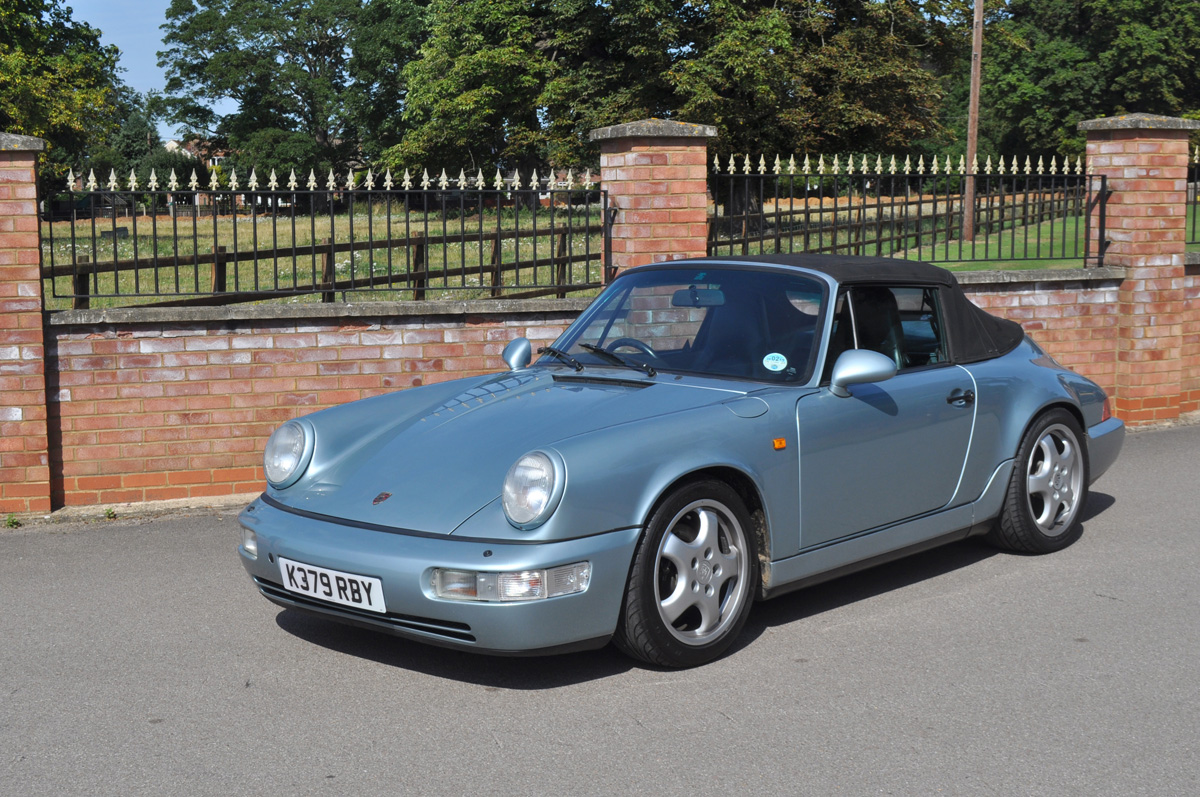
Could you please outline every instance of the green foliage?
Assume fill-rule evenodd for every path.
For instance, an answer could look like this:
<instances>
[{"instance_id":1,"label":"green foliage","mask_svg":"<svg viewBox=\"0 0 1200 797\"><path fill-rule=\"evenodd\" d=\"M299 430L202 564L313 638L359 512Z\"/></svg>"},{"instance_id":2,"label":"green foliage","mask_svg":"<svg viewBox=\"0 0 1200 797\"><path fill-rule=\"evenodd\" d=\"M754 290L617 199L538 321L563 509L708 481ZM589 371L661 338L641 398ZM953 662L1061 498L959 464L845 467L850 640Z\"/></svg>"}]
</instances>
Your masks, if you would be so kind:
<instances>
[{"instance_id":1,"label":"green foliage","mask_svg":"<svg viewBox=\"0 0 1200 797\"><path fill-rule=\"evenodd\" d=\"M47 163L42 169L44 179L56 179L66 174L68 163L75 162L116 128L120 112L115 103L121 83L117 77L118 49L101 45L98 30L72 19L62 0L0 0L0 130L44 138L48 144Z\"/></svg>"},{"instance_id":2,"label":"green foliage","mask_svg":"<svg viewBox=\"0 0 1200 797\"><path fill-rule=\"evenodd\" d=\"M7 516L5 520L5 527L9 529L16 529L22 526L21 522L15 515L10 513Z\"/></svg>"},{"instance_id":3,"label":"green foliage","mask_svg":"<svg viewBox=\"0 0 1200 797\"><path fill-rule=\"evenodd\" d=\"M313 141L309 157L334 164L346 163L355 153L362 137L374 144L374 129L398 109L386 106L403 95L389 71L396 67L389 59L404 58L420 24L415 3L407 0L215 0L171 0L159 64L167 69L170 116L174 122L210 138L227 140L229 147L260 164L274 155L260 146L277 143L286 134L302 134ZM218 120L210 105L228 97L240 105L236 112Z\"/></svg>"},{"instance_id":4,"label":"green foliage","mask_svg":"<svg viewBox=\"0 0 1200 797\"><path fill-rule=\"evenodd\" d=\"M1200 50L1200 0L1010 0L1003 14L985 33L981 128L1007 152L1082 154L1086 137L1077 130L1079 121L1124 113L1141 112L1177 116L1200 109L1200 83L1195 78Z\"/></svg>"},{"instance_id":5,"label":"green foliage","mask_svg":"<svg viewBox=\"0 0 1200 797\"><path fill-rule=\"evenodd\" d=\"M104 518L107 520L113 520L117 519L117 513L113 507L106 507L104 511Z\"/></svg>"}]
</instances>

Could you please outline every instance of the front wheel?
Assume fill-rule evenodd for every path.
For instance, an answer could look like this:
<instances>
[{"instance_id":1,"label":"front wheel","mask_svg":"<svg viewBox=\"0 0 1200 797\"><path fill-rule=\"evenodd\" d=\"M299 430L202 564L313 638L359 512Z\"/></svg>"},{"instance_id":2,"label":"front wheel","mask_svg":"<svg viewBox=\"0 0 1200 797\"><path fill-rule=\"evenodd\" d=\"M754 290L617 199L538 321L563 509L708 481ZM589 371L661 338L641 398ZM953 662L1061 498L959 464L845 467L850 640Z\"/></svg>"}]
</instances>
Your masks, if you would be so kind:
<instances>
[{"instance_id":1,"label":"front wheel","mask_svg":"<svg viewBox=\"0 0 1200 797\"><path fill-rule=\"evenodd\" d=\"M615 641L625 652L656 665L668 667L691 667L711 661L726 651L742 629L749 612L759 572L751 521L742 499L725 483L708 480L682 486L670 494L653 513L634 559Z\"/></svg>"},{"instance_id":2,"label":"front wheel","mask_svg":"<svg viewBox=\"0 0 1200 797\"><path fill-rule=\"evenodd\" d=\"M1037 418L1021 442L1002 513L989 538L1001 548L1028 553L1048 553L1067 547L1081 536L1080 512L1087 499L1089 468L1084 435L1075 417L1065 410L1055 409Z\"/></svg>"}]
</instances>

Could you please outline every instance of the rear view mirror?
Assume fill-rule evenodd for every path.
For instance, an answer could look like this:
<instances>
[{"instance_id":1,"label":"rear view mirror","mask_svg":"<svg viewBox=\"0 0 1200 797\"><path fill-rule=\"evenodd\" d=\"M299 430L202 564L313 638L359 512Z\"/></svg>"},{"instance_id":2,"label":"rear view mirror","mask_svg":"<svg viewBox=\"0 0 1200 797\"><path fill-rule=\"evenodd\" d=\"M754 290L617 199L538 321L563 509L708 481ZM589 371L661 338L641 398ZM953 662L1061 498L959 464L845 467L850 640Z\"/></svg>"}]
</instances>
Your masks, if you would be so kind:
<instances>
[{"instance_id":1,"label":"rear view mirror","mask_svg":"<svg viewBox=\"0 0 1200 797\"><path fill-rule=\"evenodd\" d=\"M723 292L718 289L700 289L693 286L688 288L675 291L672 298L672 307L712 307L724 305L725 299Z\"/></svg>"},{"instance_id":2,"label":"rear view mirror","mask_svg":"<svg viewBox=\"0 0 1200 797\"><path fill-rule=\"evenodd\" d=\"M502 358L512 371L520 370L529 366L532 358L532 345L525 337L519 337L508 343L502 353Z\"/></svg>"},{"instance_id":3,"label":"rear view mirror","mask_svg":"<svg viewBox=\"0 0 1200 797\"><path fill-rule=\"evenodd\" d=\"M844 398L851 396L848 387L855 384L878 382L890 379L897 373L895 362L889 358L877 352L863 349L856 349L843 352L838 358L832 371L830 389L834 395Z\"/></svg>"}]
</instances>

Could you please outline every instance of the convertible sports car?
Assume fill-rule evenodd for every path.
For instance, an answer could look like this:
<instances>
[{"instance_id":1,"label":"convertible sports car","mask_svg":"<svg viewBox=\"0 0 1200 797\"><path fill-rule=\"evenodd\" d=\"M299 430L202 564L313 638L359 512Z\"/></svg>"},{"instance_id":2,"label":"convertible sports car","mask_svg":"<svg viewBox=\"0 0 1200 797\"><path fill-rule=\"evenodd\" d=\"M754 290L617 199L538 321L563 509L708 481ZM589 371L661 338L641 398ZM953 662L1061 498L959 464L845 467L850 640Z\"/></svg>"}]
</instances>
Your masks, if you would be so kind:
<instances>
[{"instance_id":1,"label":"convertible sports car","mask_svg":"<svg viewBox=\"0 0 1200 797\"><path fill-rule=\"evenodd\" d=\"M717 658L735 641L754 602L922 549L980 534L1006 549L1032 553L1054 552L1079 539L1088 486L1115 461L1125 432L1098 385L1060 366L1012 324L971 305L950 273L930 265L889 259L799 255L677 261L633 269L619 276L534 364L529 342L518 338L504 350L510 372L405 390L318 412L282 425L266 445L267 490L241 514L241 561L262 594L277 604L425 642L491 653L546 653L601 647L611 639L626 652L659 666L688 667Z\"/></svg>"}]
</instances>

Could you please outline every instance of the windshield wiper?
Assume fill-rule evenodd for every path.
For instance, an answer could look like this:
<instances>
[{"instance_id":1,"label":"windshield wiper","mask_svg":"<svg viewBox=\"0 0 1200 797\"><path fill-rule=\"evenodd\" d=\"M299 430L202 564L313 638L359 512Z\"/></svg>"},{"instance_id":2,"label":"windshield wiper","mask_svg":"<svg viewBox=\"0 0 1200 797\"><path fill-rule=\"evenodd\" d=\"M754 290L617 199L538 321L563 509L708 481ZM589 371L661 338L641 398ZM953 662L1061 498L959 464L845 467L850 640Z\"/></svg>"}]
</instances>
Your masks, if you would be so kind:
<instances>
[{"instance_id":1,"label":"windshield wiper","mask_svg":"<svg viewBox=\"0 0 1200 797\"><path fill-rule=\"evenodd\" d=\"M622 366L635 368L643 371L651 377L656 377L657 372L653 367L648 364L623 357L616 353L595 345L586 343L579 343L580 347Z\"/></svg>"},{"instance_id":2,"label":"windshield wiper","mask_svg":"<svg viewBox=\"0 0 1200 797\"><path fill-rule=\"evenodd\" d=\"M577 371L583 371L584 367L580 362L570 355L558 349L548 346L544 346L537 350L538 354L548 354L572 366Z\"/></svg>"}]
</instances>

